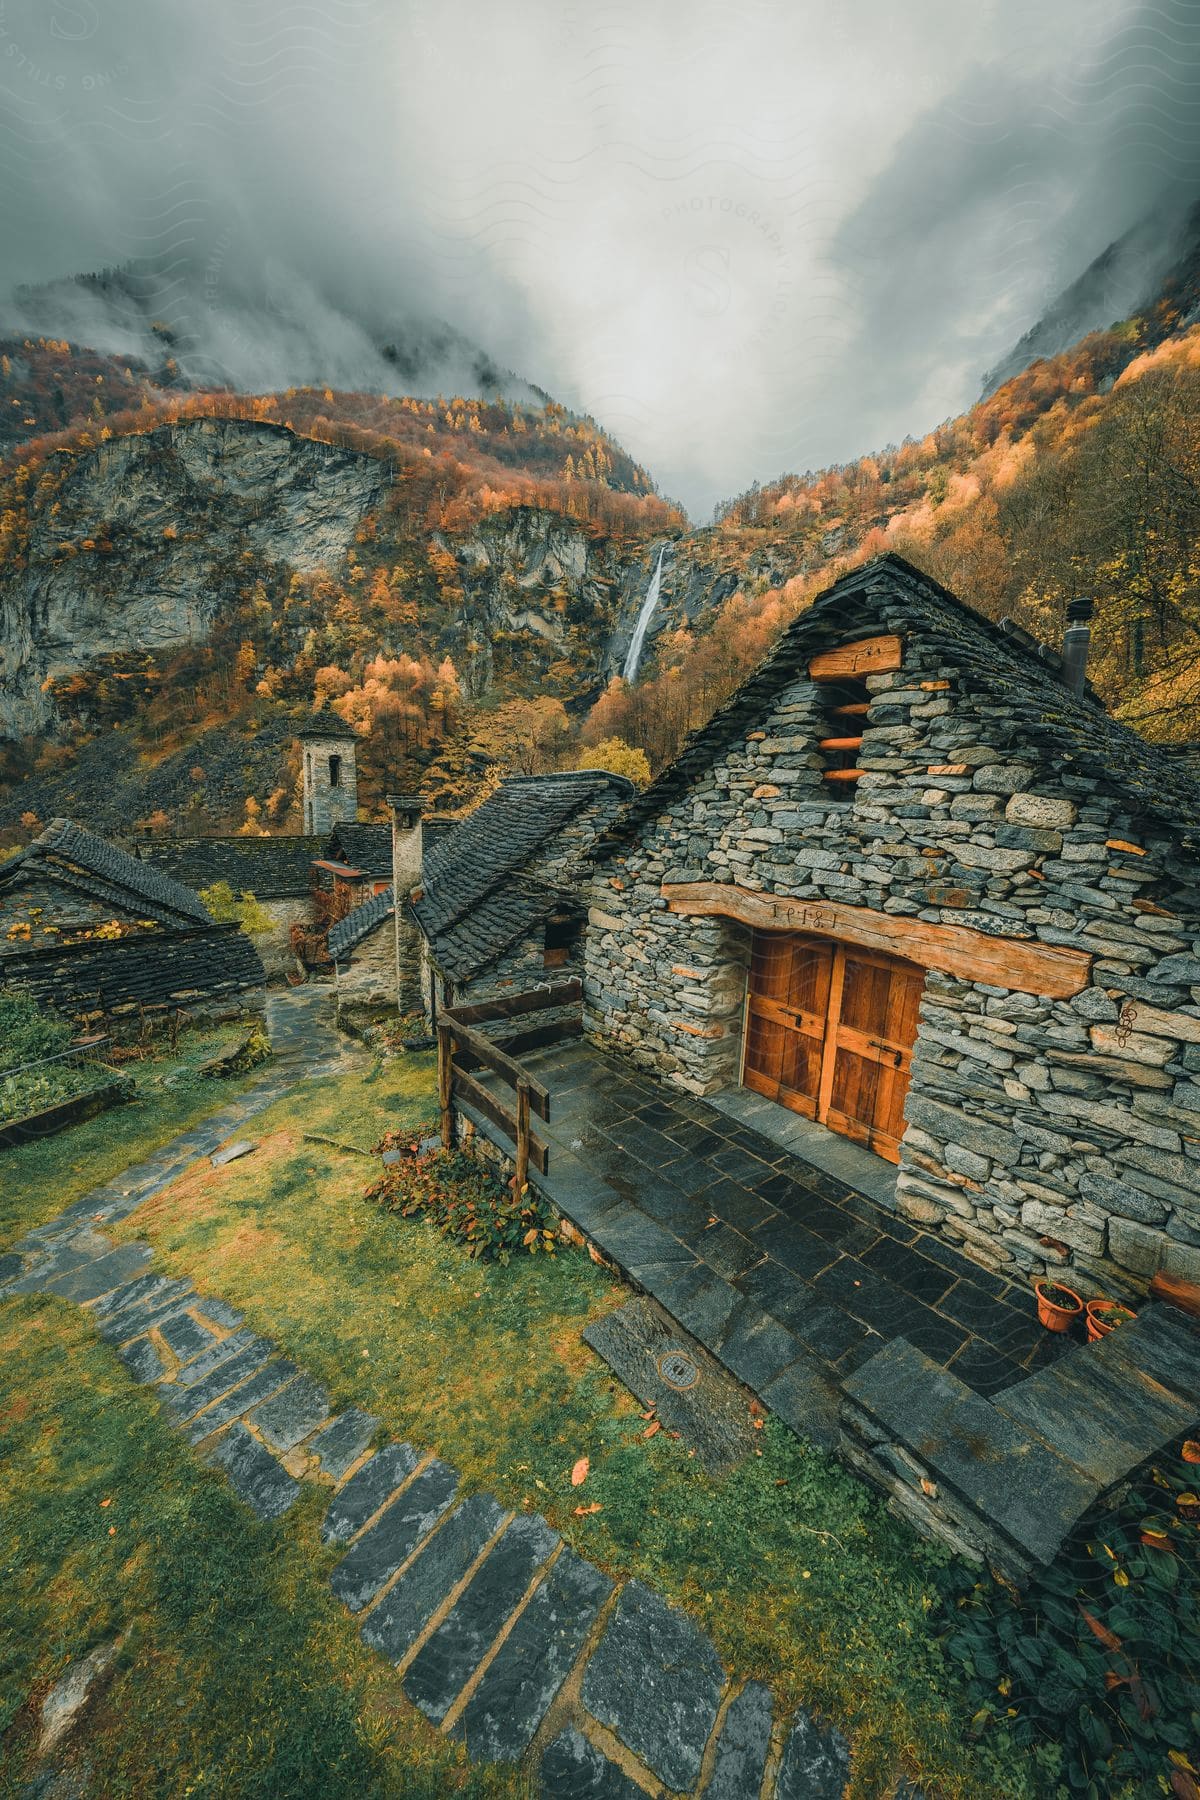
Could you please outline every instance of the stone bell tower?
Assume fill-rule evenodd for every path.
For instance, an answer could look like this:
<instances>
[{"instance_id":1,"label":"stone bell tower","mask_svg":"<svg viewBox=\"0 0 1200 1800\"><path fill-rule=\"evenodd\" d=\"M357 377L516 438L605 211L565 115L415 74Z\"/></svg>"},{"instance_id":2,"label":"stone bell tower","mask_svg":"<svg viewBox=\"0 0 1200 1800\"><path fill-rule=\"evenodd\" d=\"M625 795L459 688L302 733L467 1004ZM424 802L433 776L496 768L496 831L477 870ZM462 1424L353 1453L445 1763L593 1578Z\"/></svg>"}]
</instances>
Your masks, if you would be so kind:
<instances>
[{"instance_id":1,"label":"stone bell tower","mask_svg":"<svg viewBox=\"0 0 1200 1800\"><path fill-rule=\"evenodd\" d=\"M303 753L303 797L304 834L323 837L339 823L355 821L357 813L356 741L352 730L332 712L314 714L298 733Z\"/></svg>"}]
</instances>

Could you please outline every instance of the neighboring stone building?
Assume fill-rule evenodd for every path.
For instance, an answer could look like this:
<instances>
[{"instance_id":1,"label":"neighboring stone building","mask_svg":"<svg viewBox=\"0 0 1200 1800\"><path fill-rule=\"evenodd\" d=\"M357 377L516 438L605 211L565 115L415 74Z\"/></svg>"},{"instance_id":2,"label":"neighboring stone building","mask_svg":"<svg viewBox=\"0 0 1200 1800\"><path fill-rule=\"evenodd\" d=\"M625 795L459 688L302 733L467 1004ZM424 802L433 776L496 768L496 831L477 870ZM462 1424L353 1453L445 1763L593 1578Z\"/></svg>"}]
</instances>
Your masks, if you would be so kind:
<instances>
[{"instance_id":1,"label":"neighboring stone building","mask_svg":"<svg viewBox=\"0 0 1200 1800\"><path fill-rule=\"evenodd\" d=\"M215 924L196 894L159 870L65 819L57 819L23 851L0 867L0 984L24 988L72 1018L113 1019L178 1008L197 1013L224 1007L262 985L265 973L253 945L238 926Z\"/></svg>"},{"instance_id":2,"label":"neighboring stone building","mask_svg":"<svg viewBox=\"0 0 1200 1800\"><path fill-rule=\"evenodd\" d=\"M352 729L333 713L321 712L314 715L298 729L302 752L304 832L325 838L338 824L353 823L357 815L356 739Z\"/></svg>"},{"instance_id":3,"label":"neighboring stone building","mask_svg":"<svg viewBox=\"0 0 1200 1800\"><path fill-rule=\"evenodd\" d=\"M884 557L837 583L787 630L770 656L605 835L596 870L586 948L585 1023L591 1035L697 1095L742 1083L898 1162L897 1210L1010 1274L1075 1268L1091 1291L1136 1293L1159 1270L1200 1283L1200 787L1184 761L1146 743L1064 685L1055 657L981 617L898 558ZM432 936L443 960L459 926L453 908Z\"/></svg>"},{"instance_id":4,"label":"neighboring stone building","mask_svg":"<svg viewBox=\"0 0 1200 1800\"><path fill-rule=\"evenodd\" d=\"M274 930L255 941L269 976L279 977L295 969L296 961L290 938L293 925L310 931L313 917L313 864L326 847L324 839L308 836L265 837L236 835L192 838L147 838L134 845L135 856L197 892L220 882L226 882L236 898L249 891L272 919Z\"/></svg>"},{"instance_id":5,"label":"neighboring stone building","mask_svg":"<svg viewBox=\"0 0 1200 1800\"><path fill-rule=\"evenodd\" d=\"M323 852L325 857L357 870L360 890L356 900L364 900L390 886L392 879L392 825L388 822L369 822L347 821L337 825L330 834Z\"/></svg>"},{"instance_id":6,"label":"neighboring stone building","mask_svg":"<svg viewBox=\"0 0 1200 1800\"><path fill-rule=\"evenodd\" d=\"M507 778L487 800L437 841L424 857L419 886L407 909L423 939L422 991L431 1024L442 1005L500 996L582 973L583 906L578 887L580 866L599 834L636 791L628 780L601 770Z\"/></svg>"},{"instance_id":7,"label":"neighboring stone building","mask_svg":"<svg viewBox=\"0 0 1200 1800\"><path fill-rule=\"evenodd\" d=\"M339 1014L348 1006L369 1009L384 1007L406 1013L421 1008L422 939L407 905L396 920L393 891L407 896L420 884L424 853L424 837L421 800L416 795L388 795L390 823L339 827L330 844L350 848L373 870L367 896L329 929L328 948L334 967ZM387 880L379 881L381 836L387 844Z\"/></svg>"}]
</instances>

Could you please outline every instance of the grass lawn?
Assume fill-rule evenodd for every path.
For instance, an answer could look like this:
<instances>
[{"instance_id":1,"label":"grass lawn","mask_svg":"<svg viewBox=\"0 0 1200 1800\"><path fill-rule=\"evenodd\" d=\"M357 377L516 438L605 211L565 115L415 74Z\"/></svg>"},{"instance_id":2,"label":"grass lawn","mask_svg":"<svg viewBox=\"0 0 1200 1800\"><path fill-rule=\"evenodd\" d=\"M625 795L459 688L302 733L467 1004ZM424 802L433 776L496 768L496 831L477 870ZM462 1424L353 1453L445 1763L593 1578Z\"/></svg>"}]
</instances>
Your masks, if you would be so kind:
<instances>
[{"instance_id":1,"label":"grass lawn","mask_svg":"<svg viewBox=\"0 0 1200 1800\"><path fill-rule=\"evenodd\" d=\"M633 1400L579 1339L584 1324L627 1297L623 1286L577 1251L479 1267L425 1224L380 1212L360 1197L379 1165L307 1134L366 1149L388 1125L408 1126L432 1115L433 1057L421 1055L300 1087L254 1122L257 1154L218 1170L199 1163L132 1215L120 1232L151 1240L161 1265L230 1300L345 1402L377 1412L385 1432L437 1451L462 1471L467 1489L486 1489L511 1506L540 1510L579 1550L618 1576L635 1574L692 1610L736 1672L768 1679L783 1703L799 1702L835 1720L854 1742L856 1796L878 1796L900 1770L954 1800L1029 1800L1055 1791L1050 1771L998 1733L969 1745L970 1706L930 1627L934 1570L946 1557L889 1516L864 1484L769 1420L758 1453L723 1480L706 1477L681 1443L647 1429ZM119 1621L140 1619L128 1653L135 1664L90 1745L98 1769L119 1771L104 1791L137 1793L143 1761L154 1763L157 1791L267 1795L365 1793L520 1792L495 1772L459 1777L451 1753L404 1704L391 1710L387 1672L368 1660L319 1579L330 1558L316 1546L317 1495L272 1527L258 1527L210 1481L79 1318L44 1304L40 1327L59 1348L39 1364L49 1390L32 1401L46 1444L22 1422L17 1524L0 1527L5 1541L17 1537L22 1644L32 1639L15 1684L21 1696ZM132 1572L91 1592L93 1559L113 1555L95 1509L116 1488L140 1501L121 1528ZM5 1358L6 1379L22 1396L41 1351L22 1302L21 1367ZM256 1638L263 1645L260 1694L246 1693L248 1658ZM586 1454L591 1469L583 1488L570 1487L571 1465ZM30 1479L44 1485L44 1508L23 1506ZM63 1343L75 1376L60 1374Z\"/></svg>"},{"instance_id":2,"label":"grass lawn","mask_svg":"<svg viewBox=\"0 0 1200 1800\"><path fill-rule=\"evenodd\" d=\"M245 1026L232 1024L184 1032L175 1055L167 1051L143 1061L124 1064L121 1071L135 1082L137 1098L42 1142L0 1152L0 1248L6 1247L26 1231L52 1217L83 1194L153 1153L158 1147L220 1109L270 1067L265 1064L244 1077L208 1078L195 1073L205 1060L225 1050L245 1034Z\"/></svg>"}]
</instances>

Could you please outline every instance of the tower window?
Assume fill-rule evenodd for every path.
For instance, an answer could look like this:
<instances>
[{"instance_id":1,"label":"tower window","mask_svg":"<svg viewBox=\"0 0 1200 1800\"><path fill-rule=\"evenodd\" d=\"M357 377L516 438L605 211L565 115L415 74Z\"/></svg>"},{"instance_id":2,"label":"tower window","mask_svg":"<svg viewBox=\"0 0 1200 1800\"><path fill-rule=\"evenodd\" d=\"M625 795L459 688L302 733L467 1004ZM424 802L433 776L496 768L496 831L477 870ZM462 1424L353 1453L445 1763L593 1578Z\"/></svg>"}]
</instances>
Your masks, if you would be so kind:
<instances>
[{"instance_id":1,"label":"tower window","mask_svg":"<svg viewBox=\"0 0 1200 1800\"><path fill-rule=\"evenodd\" d=\"M338 788L341 784L342 759L340 755L334 754L329 757L329 784L331 788Z\"/></svg>"}]
</instances>

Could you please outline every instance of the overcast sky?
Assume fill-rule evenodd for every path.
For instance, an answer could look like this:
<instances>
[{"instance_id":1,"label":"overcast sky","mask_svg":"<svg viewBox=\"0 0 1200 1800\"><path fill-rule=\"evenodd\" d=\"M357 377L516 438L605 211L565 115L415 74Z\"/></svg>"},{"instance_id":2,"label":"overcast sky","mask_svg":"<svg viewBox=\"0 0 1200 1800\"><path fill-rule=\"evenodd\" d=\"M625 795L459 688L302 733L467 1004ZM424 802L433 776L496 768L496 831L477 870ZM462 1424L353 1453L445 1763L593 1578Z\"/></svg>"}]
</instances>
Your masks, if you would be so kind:
<instances>
[{"instance_id":1,"label":"overcast sky","mask_svg":"<svg viewBox=\"0 0 1200 1800\"><path fill-rule=\"evenodd\" d=\"M178 264L192 326L212 363L249 388L300 380L380 382L370 334L411 316L446 319L506 364L607 426L696 517L752 480L839 460L924 430L976 398L982 373L1111 239L1158 205L1169 213L1200 187L1200 9L1194 0L747 0L193 0L0 0L0 291L146 255Z\"/></svg>"}]
</instances>

